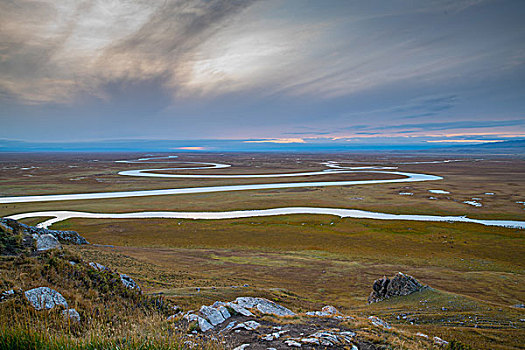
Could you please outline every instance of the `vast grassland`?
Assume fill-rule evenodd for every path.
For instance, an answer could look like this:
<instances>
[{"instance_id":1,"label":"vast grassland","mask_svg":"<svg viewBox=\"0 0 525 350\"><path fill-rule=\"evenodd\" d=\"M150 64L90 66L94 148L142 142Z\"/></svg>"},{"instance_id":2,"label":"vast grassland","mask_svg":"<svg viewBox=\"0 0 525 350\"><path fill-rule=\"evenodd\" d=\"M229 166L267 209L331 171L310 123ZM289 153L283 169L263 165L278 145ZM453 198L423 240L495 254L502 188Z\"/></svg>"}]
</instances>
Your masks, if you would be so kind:
<instances>
[{"instance_id":1,"label":"vast grassland","mask_svg":"<svg viewBox=\"0 0 525 350\"><path fill-rule=\"evenodd\" d=\"M480 348L493 349L518 349L525 343L525 312L513 305L525 302L525 235L523 230L469 224L343 219L331 216L290 215L276 217L218 220L165 220L153 219L131 220L73 219L55 224L52 228L77 230L94 245L83 247L67 247L71 252L131 275L150 294L162 293L165 297L184 307L194 307L211 301L243 295L270 296L293 308L311 309L330 303L349 313L381 316L399 327L434 334L450 340L456 339ZM0 205L0 216L39 210L77 210L99 212L124 212L150 210L212 211L255 209L291 206L316 206L359 209L389 213L445 215L466 215L471 218L525 220L524 206L515 202L525 200L525 161L518 159L495 158L480 160L462 157L465 162L409 164L396 164L448 159L444 157L425 157L333 155L187 154L176 160L228 163L234 166L226 169L186 171L180 173L226 174L296 172L322 170L321 161L348 161L349 165L393 165L404 171L427 173L445 177L442 181L321 188L269 190L97 200L9 204ZM57 155L5 155L0 158L0 196L93 192L188 187L235 184L389 178L393 175L368 173L313 177L246 179L163 179L124 177L116 174L120 170L173 167L184 164L125 164L112 162L118 159L133 159L144 155L127 154ZM434 288L423 293L371 305L365 303L374 280L398 271L405 272ZM473 198L480 198L483 206L479 208L462 203ZM444 189L451 194L431 194L429 189ZM36 223L42 219L26 219L25 223ZM401 196L399 192L412 192L412 196Z\"/></svg>"}]
</instances>

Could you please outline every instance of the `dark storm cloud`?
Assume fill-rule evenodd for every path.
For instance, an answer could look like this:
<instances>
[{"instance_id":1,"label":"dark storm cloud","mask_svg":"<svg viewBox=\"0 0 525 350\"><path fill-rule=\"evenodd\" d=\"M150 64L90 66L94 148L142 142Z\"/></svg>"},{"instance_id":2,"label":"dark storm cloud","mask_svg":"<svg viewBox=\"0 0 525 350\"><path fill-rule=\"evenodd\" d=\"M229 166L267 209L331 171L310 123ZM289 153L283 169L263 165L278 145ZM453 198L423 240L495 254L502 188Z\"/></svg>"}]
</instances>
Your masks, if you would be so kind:
<instances>
[{"instance_id":1,"label":"dark storm cloud","mask_svg":"<svg viewBox=\"0 0 525 350\"><path fill-rule=\"evenodd\" d=\"M287 136L335 139L357 137L368 138L417 133L423 137L445 134L449 130L466 134L474 130L495 128L499 136L525 134L524 120L525 40L525 3L518 1L463 0L445 1L424 0L412 2L400 0L341 1L147 0L124 1L0 0L0 116L2 124L0 137L49 139L148 138L287 140Z\"/></svg>"}]
</instances>

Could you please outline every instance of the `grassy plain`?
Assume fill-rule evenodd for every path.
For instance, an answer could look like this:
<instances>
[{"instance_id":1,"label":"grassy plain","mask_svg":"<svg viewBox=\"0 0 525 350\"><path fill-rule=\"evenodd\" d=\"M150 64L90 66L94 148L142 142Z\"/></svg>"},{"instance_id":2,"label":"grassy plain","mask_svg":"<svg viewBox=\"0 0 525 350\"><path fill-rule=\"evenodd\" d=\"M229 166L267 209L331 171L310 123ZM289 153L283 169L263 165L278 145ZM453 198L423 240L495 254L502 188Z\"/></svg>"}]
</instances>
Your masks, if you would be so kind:
<instances>
[{"instance_id":1,"label":"grassy plain","mask_svg":"<svg viewBox=\"0 0 525 350\"><path fill-rule=\"evenodd\" d=\"M380 316L401 327L468 343L482 349L518 349L524 345L525 311L512 306L525 301L525 236L523 230L469 224L343 219L331 216L293 215L286 216L224 220L112 220L74 219L56 224L52 228L78 230L95 246L67 248L76 254L94 260L130 275L150 294L161 293L183 306L192 307L220 299L229 299L242 295L267 295L297 309L313 309L330 303L349 313ZM184 154L176 161L199 161L234 164L230 169L180 171L184 173L232 174L312 171L326 169L320 163L327 160L344 161L353 166L379 165L398 166L400 171L428 173L443 176L443 180L429 182L235 192L97 200L9 204L0 204L0 216L36 210L79 210L101 212L124 212L148 210L213 211L268 208L287 206L317 206L359 209L390 213L444 215L466 215L473 218L525 220L524 206L515 202L525 200L525 161L520 159L494 158L481 160L457 156L464 162L404 164L448 158L442 157L331 154L327 155L235 154ZM392 175L370 173L307 177L252 179L164 179L126 177L117 175L118 170L175 167L182 164L115 164L113 160L140 158L143 154L49 155L2 155L0 159L0 196L113 191L208 186L235 184L388 178ZM368 305L366 300L374 280L403 270L434 289L411 297ZM475 197L484 204L480 209L462 203ZM430 189L444 189L451 194L431 194ZM412 192L413 196L401 196L399 192ZM41 220L27 219L28 224Z\"/></svg>"}]
</instances>

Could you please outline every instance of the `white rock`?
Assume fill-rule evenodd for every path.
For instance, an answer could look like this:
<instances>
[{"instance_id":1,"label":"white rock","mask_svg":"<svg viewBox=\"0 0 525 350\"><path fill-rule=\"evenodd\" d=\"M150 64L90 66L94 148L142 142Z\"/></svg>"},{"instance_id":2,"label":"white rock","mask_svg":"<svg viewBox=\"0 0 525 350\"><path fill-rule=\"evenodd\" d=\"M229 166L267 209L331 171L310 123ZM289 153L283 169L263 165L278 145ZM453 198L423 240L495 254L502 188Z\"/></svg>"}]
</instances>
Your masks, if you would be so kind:
<instances>
[{"instance_id":1,"label":"white rock","mask_svg":"<svg viewBox=\"0 0 525 350\"><path fill-rule=\"evenodd\" d=\"M236 312L244 316L251 317L249 316L253 316L253 312L252 314L250 311L243 307L237 304L230 302L229 301L226 305L231 308Z\"/></svg>"},{"instance_id":2,"label":"white rock","mask_svg":"<svg viewBox=\"0 0 525 350\"><path fill-rule=\"evenodd\" d=\"M205 332L213 328L213 326L205 319L199 316L197 316L197 320L199 327L202 332Z\"/></svg>"},{"instance_id":3,"label":"white rock","mask_svg":"<svg viewBox=\"0 0 525 350\"><path fill-rule=\"evenodd\" d=\"M322 346L323 345L330 346L335 345L340 343L340 341L336 335L329 332L321 331L320 331L310 335L310 337L317 338L320 340Z\"/></svg>"},{"instance_id":4,"label":"white rock","mask_svg":"<svg viewBox=\"0 0 525 350\"><path fill-rule=\"evenodd\" d=\"M184 315L183 318L189 322L197 321L198 319L200 317L192 313L188 313Z\"/></svg>"},{"instance_id":5,"label":"white rock","mask_svg":"<svg viewBox=\"0 0 525 350\"><path fill-rule=\"evenodd\" d=\"M79 323L80 321L80 316L76 309L66 309L68 310L63 310L62 313L64 316L65 317L70 320Z\"/></svg>"},{"instance_id":6,"label":"white rock","mask_svg":"<svg viewBox=\"0 0 525 350\"><path fill-rule=\"evenodd\" d=\"M98 271L105 271L110 270L107 267L101 264L94 262L89 262L89 266L90 266L94 269Z\"/></svg>"},{"instance_id":7,"label":"white rock","mask_svg":"<svg viewBox=\"0 0 525 350\"><path fill-rule=\"evenodd\" d=\"M447 345L449 342L442 339L436 336L434 336L433 341L434 339L434 343L441 345Z\"/></svg>"},{"instance_id":8,"label":"white rock","mask_svg":"<svg viewBox=\"0 0 525 350\"><path fill-rule=\"evenodd\" d=\"M132 278L125 274L120 274L120 278L122 283L123 283L126 288L136 290L141 291L141 289L140 287Z\"/></svg>"},{"instance_id":9,"label":"white rock","mask_svg":"<svg viewBox=\"0 0 525 350\"><path fill-rule=\"evenodd\" d=\"M310 311L312 312L307 312L306 315L311 316L322 317L331 316L333 315L327 312L321 311Z\"/></svg>"},{"instance_id":10,"label":"white rock","mask_svg":"<svg viewBox=\"0 0 525 350\"><path fill-rule=\"evenodd\" d=\"M369 319L373 325L387 329L391 329L391 327L387 322L382 320L375 316L370 316Z\"/></svg>"},{"instance_id":11,"label":"white rock","mask_svg":"<svg viewBox=\"0 0 525 350\"><path fill-rule=\"evenodd\" d=\"M233 321L231 322L224 328L218 333L221 333L227 331L231 329L235 326L236 322L237 321Z\"/></svg>"},{"instance_id":12,"label":"white rock","mask_svg":"<svg viewBox=\"0 0 525 350\"><path fill-rule=\"evenodd\" d=\"M59 249L61 248L61 244L59 242L57 238L50 234L44 234L40 235L36 234L31 235L36 242L37 251L45 251L56 248Z\"/></svg>"},{"instance_id":13,"label":"white rock","mask_svg":"<svg viewBox=\"0 0 525 350\"><path fill-rule=\"evenodd\" d=\"M215 301L211 306L214 308L218 308L220 306L225 306L226 304L226 303L219 301Z\"/></svg>"},{"instance_id":14,"label":"white rock","mask_svg":"<svg viewBox=\"0 0 525 350\"><path fill-rule=\"evenodd\" d=\"M250 297L238 297L237 299L236 297L235 303L244 308L253 308L256 306L258 302L258 298Z\"/></svg>"},{"instance_id":15,"label":"white rock","mask_svg":"<svg viewBox=\"0 0 525 350\"><path fill-rule=\"evenodd\" d=\"M302 338L301 341L302 343L307 344L320 345L320 343L319 339L315 338Z\"/></svg>"},{"instance_id":16,"label":"white rock","mask_svg":"<svg viewBox=\"0 0 525 350\"><path fill-rule=\"evenodd\" d=\"M334 306L328 305L326 306L324 306L321 311L332 315L338 314L339 312Z\"/></svg>"},{"instance_id":17,"label":"white rock","mask_svg":"<svg viewBox=\"0 0 525 350\"><path fill-rule=\"evenodd\" d=\"M428 338L428 335L418 332L417 331L416 336L418 336L424 338Z\"/></svg>"},{"instance_id":18,"label":"white rock","mask_svg":"<svg viewBox=\"0 0 525 350\"><path fill-rule=\"evenodd\" d=\"M48 287L38 287L25 292L26 297L35 309L39 310L46 309L51 309L57 306L63 306L64 308L68 308L68 304L64 297L58 292Z\"/></svg>"},{"instance_id":19,"label":"white rock","mask_svg":"<svg viewBox=\"0 0 525 350\"><path fill-rule=\"evenodd\" d=\"M225 320L231 317L231 315L228 310L225 306L220 306L216 309L220 312L224 319Z\"/></svg>"},{"instance_id":20,"label":"white rock","mask_svg":"<svg viewBox=\"0 0 525 350\"><path fill-rule=\"evenodd\" d=\"M344 331L339 333L339 336L345 340L343 341L350 342L351 342L357 333L350 331Z\"/></svg>"},{"instance_id":21,"label":"white rock","mask_svg":"<svg viewBox=\"0 0 525 350\"><path fill-rule=\"evenodd\" d=\"M256 321L255 321L252 320L237 324L233 329L234 330L243 328L243 329L251 331L256 329L260 327L260 323L256 322Z\"/></svg>"},{"instance_id":22,"label":"white rock","mask_svg":"<svg viewBox=\"0 0 525 350\"><path fill-rule=\"evenodd\" d=\"M199 310L202 315L214 326L219 324L225 321L225 319L220 311L212 307L206 306L203 305Z\"/></svg>"},{"instance_id":23,"label":"white rock","mask_svg":"<svg viewBox=\"0 0 525 350\"><path fill-rule=\"evenodd\" d=\"M2 301L11 297L15 295L15 293L14 289L9 289L11 290L2 291L4 292L0 293L0 301Z\"/></svg>"},{"instance_id":24,"label":"white rock","mask_svg":"<svg viewBox=\"0 0 525 350\"><path fill-rule=\"evenodd\" d=\"M272 341L276 339L279 339L281 336L282 335L288 332L287 330L283 330L281 331L280 331L268 334L262 336L261 339L268 341Z\"/></svg>"},{"instance_id":25,"label":"white rock","mask_svg":"<svg viewBox=\"0 0 525 350\"><path fill-rule=\"evenodd\" d=\"M193 348L197 346L198 344L192 341L188 340L184 342L184 345L190 348Z\"/></svg>"},{"instance_id":26,"label":"white rock","mask_svg":"<svg viewBox=\"0 0 525 350\"><path fill-rule=\"evenodd\" d=\"M291 316L296 315L292 311L274 302L267 299L262 298L244 297L239 297L234 301L240 306L246 308L257 308L261 313L266 314L273 314L277 316Z\"/></svg>"},{"instance_id":27,"label":"white rock","mask_svg":"<svg viewBox=\"0 0 525 350\"><path fill-rule=\"evenodd\" d=\"M249 347L251 345L249 344L243 344L233 349L234 350L243 350Z\"/></svg>"},{"instance_id":28,"label":"white rock","mask_svg":"<svg viewBox=\"0 0 525 350\"><path fill-rule=\"evenodd\" d=\"M287 346L292 347L299 347L299 348L303 346L298 342L294 340L287 340L284 342Z\"/></svg>"}]
</instances>

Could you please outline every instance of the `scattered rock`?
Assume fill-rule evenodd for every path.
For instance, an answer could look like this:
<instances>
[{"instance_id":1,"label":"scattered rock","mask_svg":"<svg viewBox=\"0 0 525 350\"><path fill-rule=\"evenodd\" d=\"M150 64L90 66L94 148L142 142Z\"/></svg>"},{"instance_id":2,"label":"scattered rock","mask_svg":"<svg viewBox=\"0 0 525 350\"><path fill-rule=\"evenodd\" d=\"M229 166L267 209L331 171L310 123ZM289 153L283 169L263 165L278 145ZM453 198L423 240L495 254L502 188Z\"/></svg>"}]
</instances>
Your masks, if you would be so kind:
<instances>
[{"instance_id":1,"label":"scattered rock","mask_svg":"<svg viewBox=\"0 0 525 350\"><path fill-rule=\"evenodd\" d=\"M375 316L370 316L369 319L370 321L373 325L387 329L391 329L391 326L386 322Z\"/></svg>"},{"instance_id":2,"label":"scattered rock","mask_svg":"<svg viewBox=\"0 0 525 350\"><path fill-rule=\"evenodd\" d=\"M80 316L76 309L65 309L67 310L63 310L62 313L64 316L65 317L70 320L79 323L80 321Z\"/></svg>"},{"instance_id":3,"label":"scattered rock","mask_svg":"<svg viewBox=\"0 0 525 350\"><path fill-rule=\"evenodd\" d=\"M521 303L513 305L514 307L519 308L525 308L525 304Z\"/></svg>"},{"instance_id":4,"label":"scattered rock","mask_svg":"<svg viewBox=\"0 0 525 350\"><path fill-rule=\"evenodd\" d=\"M38 251L46 251L52 249L59 249L61 248L61 244L59 242L53 235L47 234L37 235L39 234L33 234L32 236L36 243L37 252Z\"/></svg>"},{"instance_id":5,"label":"scattered rock","mask_svg":"<svg viewBox=\"0 0 525 350\"><path fill-rule=\"evenodd\" d=\"M243 350L249 347L251 345L249 344L243 344L241 345L236 347L232 350Z\"/></svg>"},{"instance_id":6,"label":"scattered rock","mask_svg":"<svg viewBox=\"0 0 525 350\"><path fill-rule=\"evenodd\" d=\"M15 296L15 290L13 289L9 289L11 290L7 290L0 293L0 302L8 299Z\"/></svg>"},{"instance_id":7,"label":"scattered rock","mask_svg":"<svg viewBox=\"0 0 525 350\"><path fill-rule=\"evenodd\" d=\"M324 331L320 331L310 335L310 338L315 338L319 339L320 344L326 346L333 346L339 344L340 342L339 338L334 334L330 332Z\"/></svg>"},{"instance_id":8,"label":"scattered rock","mask_svg":"<svg viewBox=\"0 0 525 350\"><path fill-rule=\"evenodd\" d=\"M338 314L339 312L334 306L328 305L326 306L324 306L321 311L325 312L332 315Z\"/></svg>"},{"instance_id":9,"label":"scattered rock","mask_svg":"<svg viewBox=\"0 0 525 350\"><path fill-rule=\"evenodd\" d=\"M109 271L109 269L105 266L101 264L94 262L89 262L88 264L94 269L98 271Z\"/></svg>"},{"instance_id":10,"label":"scattered rock","mask_svg":"<svg viewBox=\"0 0 525 350\"><path fill-rule=\"evenodd\" d=\"M423 285L411 276L399 272L396 276L394 276L391 280L385 276L382 278L375 281L373 285L373 290L368 299L368 303L372 303L381 301L394 296L403 296L408 295L426 288L427 287Z\"/></svg>"},{"instance_id":11,"label":"scattered rock","mask_svg":"<svg viewBox=\"0 0 525 350\"><path fill-rule=\"evenodd\" d=\"M306 315L310 316L325 317L330 316L334 316L338 314L340 312L334 307L329 305L324 307L323 307L321 311L311 311L306 313Z\"/></svg>"},{"instance_id":12,"label":"scattered rock","mask_svg":"<svg viewBox=\"0 0 525 350\"><path fill-rule=\"evenodd\" d=\"M449 342L442 339L436 336L435 335L433 339L434 343L435 343L439 345L447 345Z\"/></svg>"},{"instance_id":13,"label":"scattered rock","mask_svg":"<svg viewBox=\"0 0 525 350\"><path fill-rule=\"evenodd\" d=\"M233 330L240 329L244 329L250 331L252 331L260 327L260 323L257 322L252 320L250 320L245 322L237 324L236 326L231 329Z\"/></svg>"},{"instance_id":14,"label":"scattered rock","mask_svg":"<svg viewBox=\"0 0 525 350\"><path fill-rule=\"evenodd\" d=\"M285 330L280 330L280 331L264 335L261 338L262 340L271 341L278 339L284 334L285 334L289 331Z\"/></svg>"},{"instance_id":15,"label":"scattered rock","mask_svg":"<svg viewBox=\"0 0 525 350\"><path fill-rule=\"evenodd\" d=\"M48 287L38 287L25 292L26 297L34 308L38 310L47 309L51 309L57 306L61 306L67 309L68 308L68 304L65 298L58 292Z\"/></svg>"},{"instance_id":16,"label":"scattered rock","mask_svg":"<svg viewBox=\"0 0 525 350\"><path fill-rule=\"evenodd\" d=\"M125 274L120 274L120 278L122 282L126 288L136 290L141 291L141 289L140 287L132 278Z\"/></svg>"},{"instance_id":17,"label":"scattered rock","mask_svg":"<svg viewBox=\"0 0 525 350\"><path fill-rule=\"evenodd\" d=\"M316 345L321 345L319 339L315 338L302 338L301 341L301 343L305 344Z\"/></svg>"},{"instance_id":18,"label":"scattered rock","mask_svg":"<svg viewBox=\"0 0 525 350\"><path fill-rule=\"evenodd\" d=\"M184 342L184 344L186 347L193 348L199 345L199 344L196 343L192 341L188 340Z\"/></svg>"},{"instance_id":19,"label":"scattered rock","mask_svg":"<svg viewBox=\"0 0 525 350\"><path fill-rule=\"evenodd\" d=\"M301 343L298 342L294 340L290 339L283 342L285 343L285 344L290 347L300 347L298 348L302 347Z\"/></svg>"}]
</instances>

